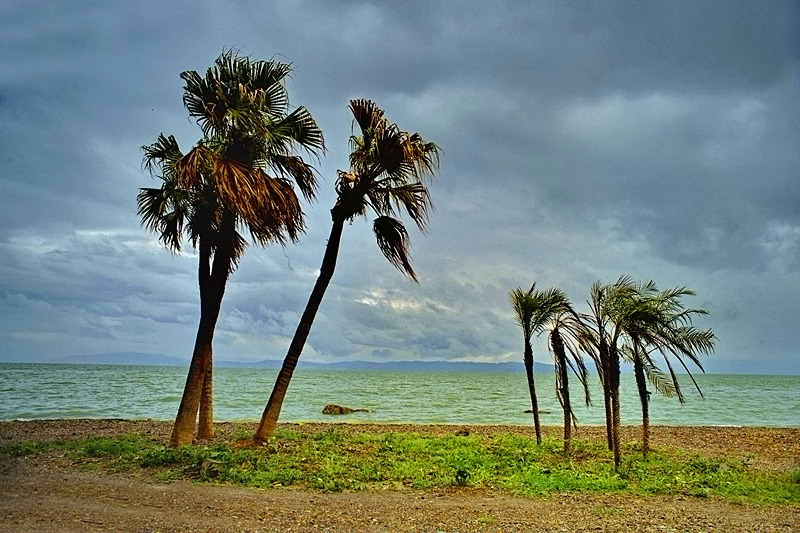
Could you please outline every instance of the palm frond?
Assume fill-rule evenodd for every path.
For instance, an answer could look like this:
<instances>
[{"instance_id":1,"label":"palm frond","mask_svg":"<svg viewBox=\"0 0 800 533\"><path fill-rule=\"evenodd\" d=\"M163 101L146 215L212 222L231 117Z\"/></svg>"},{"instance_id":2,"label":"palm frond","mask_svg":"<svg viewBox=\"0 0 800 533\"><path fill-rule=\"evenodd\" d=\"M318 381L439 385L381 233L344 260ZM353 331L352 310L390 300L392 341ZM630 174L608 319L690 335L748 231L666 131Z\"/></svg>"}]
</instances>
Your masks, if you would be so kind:
<instances>
[{"instance_id":1,"label":"palm frond","mask_svg":"<svg viewBox=\"0 0 800 533\"><path fill-rule=\"evenodd\" d=\"M165 179L173 179L177 163L183 156L178 144L174 136L165 136L162 132L159 136L156 142L150 145L142 146L143 154L143 166L153 175L157 169L161 169L161 176Z\"/></svg>"},{"instance_id":2,"label":"palm frond","mask_svg":"<svg viewBox=\"0 0 800 533\"><path fill-rule=\"evenodd\" d=\"M357 124L360 130L368 135L372 135L378 125L386 122L384 118L384 111L378 107L376 103L370 100L364 99L350 100L349 107L354 118L354 124Z\"/></svg>"},{"instance_id":3,"label":"palm frond","mask_svg":"<svg viewBox=\"0 0 800 533\"><path fill-rule=\"evenodd\" d=\"M428 213L432 208L429 189L419 182L414 182L392 187L372 187L367 192L371 206L378 214L390 216L397 214L402 211L406 212L415 223L420 231L426 231L428 217Z\"/></svg>"},{"instance_id":4,"label":"palm frond","mask_svg":"<svg viewBox=\"0 0 800 533\"><path fill-rule=\"evenodd\" d=\"M275 168L279 172L281 176L291 178L297 185L303 195L307 200L311 201L315 200L318 186L315 169L301 158L293 155L276 155L270 158L271 167Z\"/></svg>"},{"instance_id":5,"label":"palm frond","mask_svg":"<svg viewBox=\"0 0 800 533\"><path fill-rule=\"evenodd\" d=\"M205 176L212 171L214 166L219 158L217 154L203 143L199 143L175 163L175 177L180 186L186 189L199 191L207 186Z\"/></svg>"},{"instance_id":6,"label":"palm frond","mask_svg":"<svg viewBox=\"0 0 800 533\"><path fill-rule=\"evenodd\" d=\"M188 197L183 191L163 187L159 189L151 188L142 188L137 196L138 214L142 220L142 225L148 230L159 234L159 240L169 249L175 253L182 249L181 242L183 238L184 225L188 217L187 209Z\"/></svg>"},{"instance_id":7,"label":"palm frond","mask_svg":"<svg viewBox=\"0 0 800 533\"><path fill-rule=\"evenodd\" d=\"M523 330L523 334L526 342L530 340L533 330L533 317L536 310L536 303L533 296L535 288L535 281L528 291L524 291L519 287L510 291L508 297L514 311L514 318L517 323Z\"/></svg>"},{"instance_id":8,"label":"palm frond","mask_svg":"<svg viewBox=\"0 0 800 533\"><path fill-rule=\"evenodd\" d=\"M378 242L379 247L386 258L397 268L403 272L414 281L418 282L418 278L411 265L410 260L409 251L410 245L407 232L401 222L391 217L386 216L382 216L375 219L373 223L373 230Z\"/></svg>"},{"instance_id":9,"label":"palm frond","mask_svg":"<svg viewBox=\"0 0 800 533\"><path fill-rule=\"evenodd\" d=\"M266 130L271 137L292 142L313 154L318 154L325 151L325 146L323 133L310 113L306 108L301 106L275 123L270 124L270 127Z\"/></svg>"},{"instance_id":10,"label":"palm frond","mask_svg":"<svg viewBox=\"0 0 800 533\"><path fill-rule=\"evenodd\" d=\"M665 373L657 366L654 363L650 357L645 354L638 355L641 362L646 377L658 392L665 396L675 396L679 387L673 379Z\"/></svg>"}]
</instances>

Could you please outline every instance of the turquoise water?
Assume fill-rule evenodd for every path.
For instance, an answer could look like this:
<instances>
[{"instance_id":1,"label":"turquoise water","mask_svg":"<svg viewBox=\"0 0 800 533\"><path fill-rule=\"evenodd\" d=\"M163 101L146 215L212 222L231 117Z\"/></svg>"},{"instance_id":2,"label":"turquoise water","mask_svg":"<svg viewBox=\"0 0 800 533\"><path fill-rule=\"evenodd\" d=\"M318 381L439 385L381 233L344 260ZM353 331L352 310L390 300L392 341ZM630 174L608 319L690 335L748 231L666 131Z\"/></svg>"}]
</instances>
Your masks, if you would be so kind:
<instances>
[{"instance_id":1,"label":"turquoise water","mask_svg":"<svg viewBox=\"0 0 800 533\"><path fill-rule=\"evenodd\" d=\"M412 372L301 369L295 372L281 415L281 421L335 421L494 424L531 424L532 417L523 411L530 406L524 373L505 372ZM51 418L81 418L172 419L177 411L187 371L185 367L41 364L0 364L0 420ZM699 396L686 375L681 382L688 401L682 405L674 398L666 398L654 393L651 404L651 424L667 425L800 426L800 376L702 375L696 376L706 399ZM220 420L256 420L260 417L278 370L259 368L217 368L215 372L215 419ZM536 377L540 408L550 412L542 415L542 423L557 425L563 420L554 391L553 374L539 373ZM624 375L621 390L622 424L640 424L640 410L633 375ZM595 383L592 406L575 405L580 424L601 425L605 422L599 385ZM356 413L342 417L332 417L320 413L327 402L372 409L372 413ZM581 391L573 387L572 393L575 404L582 400Z\"/></svg>"}]
</instances>

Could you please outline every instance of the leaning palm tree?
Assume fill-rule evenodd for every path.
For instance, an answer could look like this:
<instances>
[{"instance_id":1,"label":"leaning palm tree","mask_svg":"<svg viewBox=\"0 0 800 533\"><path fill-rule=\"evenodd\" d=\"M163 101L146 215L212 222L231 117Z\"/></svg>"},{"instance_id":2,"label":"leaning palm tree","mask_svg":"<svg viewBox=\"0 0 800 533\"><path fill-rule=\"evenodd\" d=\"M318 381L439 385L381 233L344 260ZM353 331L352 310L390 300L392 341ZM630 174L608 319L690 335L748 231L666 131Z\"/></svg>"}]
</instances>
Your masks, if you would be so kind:
<instances>
[{"instance_id":1,"label":"leaning palm tree","mask_svg":"<svg viewBox=\"0 0 800 533\"><path fill-rule=\"evenodd\" d=\"M702 391L693 376L687 362L704 371L698 355L713 352L715 340L712 330L700 330L692 326L693 316L708 314L704 309L686 309L681 301L682 296L694 295L693 291L683 287L657 292L654 282L640 285L635 297L645 310L639 327L629 328L629 342L621 351L624 358L633 365L642 411L642 450L645 458L649 450L649 410L650 394L647 388L648 380L658 392L668 396L677 396L681 404L686 401L668 355L675 355L702 398ZM663 372L652 356L657 352L661 354L670 373Z\"/></svg>"},{"instance_id":2,"label":"leaning palm tree","mask_svg":"<svg viewBox=\"0 0 800 533\"><path fill-rule=\"evenodd\" d=\"M289 64L272 61L252 61L231 51L222 54L204 77L192 70L180 74L185 83L183 101L191 117L195 118L203 133L201 140L185 154L173 136L160 135L156 143L144 147L144 165L164 182L160 188L141 189L137 199L143 225L159 234L159 239L171 250L180 252L182 242L187 236L199 254L200 321L186 383L169 444L175 447L192 442L199 411L198 438L209 438L213 433L212 372L212 347L214 333L228 279L236 267L248 243L238 229L247 229L253 242L260 245L297 239L304 227L303 213L292 180L308 200L313 199L317 186L314 169L294 152L300 148L311 154L318 154L325 149L322 134L308 111L302 107L291 110L284 80L292 72Z\"/></svg>"},{"instance_id":3,"label":"leaning palm tree","mask_svg":"<svg viewBox=\"0 0 800 533\"><path fill-rule=\"evenodd\" d=\"M563 425L564 454L569 454L572 428L577 426L577 419L572 408L569 386L570 369L584 389L584 398L587 405L590 401L588 382L587 377L588 373L583 361L582 352L586 351L586 344L592 342L581 318L574 310L566 294L558 288L552 288L540 293L539 298L542 304L545 321L542 329L548 332L549 347L555 363L556 373L556 395L562 408L564 418Z\"/></svg>"},{"instance_id":4,"label":"leaning palm tree","mask_svg":"<svg viewBox=\"0 0 800 533\"><path fill-rule=\"evenodd\" d=\"M421 231L425 230L431 205L429 192L423 180L432 179L439 164L439 148L434 144L426 141L417 133L409 134L387 119L382 110L370 100L351 100L349 107L361 134L351 134L350 170L339 172L336 184L337 200L331 211L332 227L318 276L283 363L253 439L255 444L261 444L273 435L291 378L309 334L325 292L334 273L344 224L360 215L366 216L368 207L377 214L372 226L380 249L390 262L413 280L419 281L410 261L408 234L402 223L396 217L404 210Z\"/></svg>"}]
</instances>

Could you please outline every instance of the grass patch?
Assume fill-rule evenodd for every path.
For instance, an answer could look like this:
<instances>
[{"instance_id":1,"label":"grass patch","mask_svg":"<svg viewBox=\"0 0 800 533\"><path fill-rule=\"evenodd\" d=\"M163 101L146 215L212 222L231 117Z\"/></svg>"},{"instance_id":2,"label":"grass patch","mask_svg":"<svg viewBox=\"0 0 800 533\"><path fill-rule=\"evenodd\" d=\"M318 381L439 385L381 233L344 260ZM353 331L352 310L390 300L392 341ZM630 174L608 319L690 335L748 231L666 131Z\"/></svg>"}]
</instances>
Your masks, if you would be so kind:
<instances>
[{"instance_id":1,"label":"grass patch","mask_svg":"<svg viewBox=\"0 0 800 533\"><path fill-rule=\"evenodd\" d=\"M570 456L564 456L561 441L547 439L538 447L531 438L512 434L497 434L489 436L437 436L413 433L343 433L332 429L326 432L278 431L275 439L256 449L241 446L235 441L204 446L186 446L177 450L168 448L146 436L134 434L118 438L88 438L76 440L19 443L0 447L0 459L49 452L62 453L88 469L135 472L162 481L181 479L227 483L258 487L298 487L327 492L368 490L392 488L426 489L461 486L507 491L517 495L534 496L565 492L617 493L641 496L652 494L678 494L762 503L800 503L800 469L789 472L770 472L753 469L751 461L687 454L679 450L653 450L645 461L631 443L623 452L624 460L619 470L615 471L610 453L602 442L576 440Z\"/></svg>"}]
</instances>

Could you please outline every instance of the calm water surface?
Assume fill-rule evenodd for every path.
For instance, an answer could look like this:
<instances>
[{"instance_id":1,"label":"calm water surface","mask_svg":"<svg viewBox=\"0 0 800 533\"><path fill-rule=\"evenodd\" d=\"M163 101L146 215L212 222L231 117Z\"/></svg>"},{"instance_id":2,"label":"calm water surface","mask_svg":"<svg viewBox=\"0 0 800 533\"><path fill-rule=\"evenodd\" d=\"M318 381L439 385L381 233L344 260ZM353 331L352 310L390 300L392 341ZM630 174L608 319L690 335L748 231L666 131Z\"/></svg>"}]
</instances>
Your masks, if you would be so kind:
<instances>
[{"instance_id":1,"label":"calm water surface","mask_svg":"<svg viewBox=\"0 0 800 533\"><path fill-rule=\"evenodd\" d=\"M498 424L530 424L532 416L523 412L530 405L524 374L507 372L426 372L364 371L301 369L296 370L282 412L281 421L335 421ZM0 364L0 420L48 418L80 418L173 419L177 410L187 372L185 367L41 364ZM675 399L652 394L651 423L665 425L800 426L800 376L700 375L696 376L705 397L701 398L686 375L680 380L688 401L682 405ZM217 368L215 372L215 419L220 420L258 420L265 405L277 373L276 369L250 368ZM562 419L554 390L553 374L539 373L536 378L540 408L550 411L541 417L544 424L560 424ZM640 410L633 375L623 375L621 391L622 424L640 423ZM603 425L602 394L594 377L593 406L576 405L579 424ZM326 402L373 409L372 413L356 413L343 417L330 417L320 413ZM583 399L581 391L573 387L572 394L576 404Z\"/></svg>"}]
</instances>

